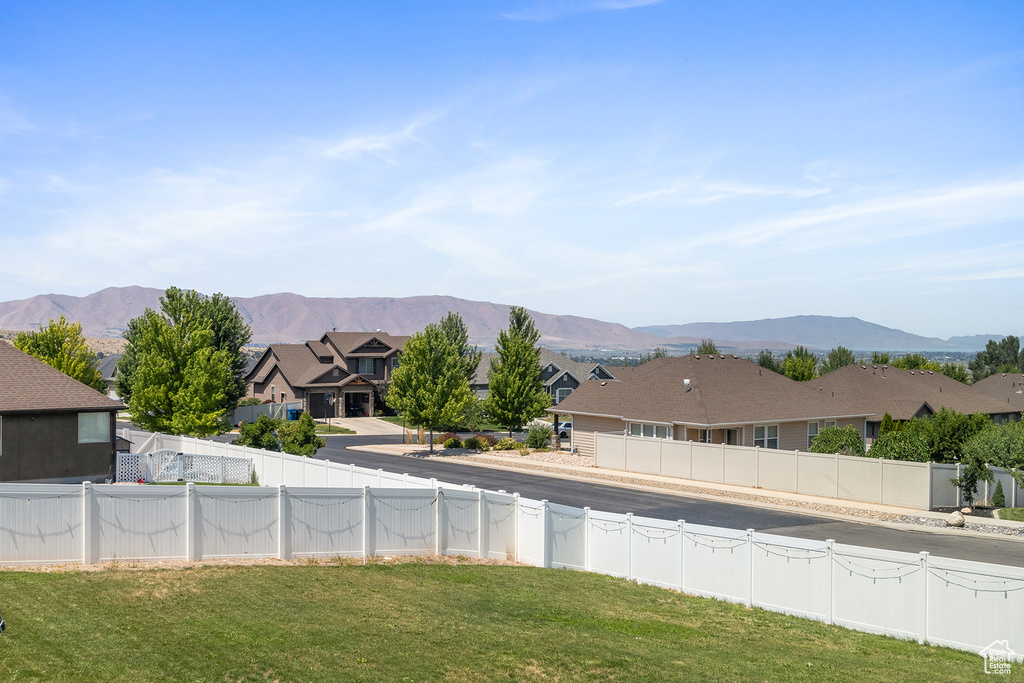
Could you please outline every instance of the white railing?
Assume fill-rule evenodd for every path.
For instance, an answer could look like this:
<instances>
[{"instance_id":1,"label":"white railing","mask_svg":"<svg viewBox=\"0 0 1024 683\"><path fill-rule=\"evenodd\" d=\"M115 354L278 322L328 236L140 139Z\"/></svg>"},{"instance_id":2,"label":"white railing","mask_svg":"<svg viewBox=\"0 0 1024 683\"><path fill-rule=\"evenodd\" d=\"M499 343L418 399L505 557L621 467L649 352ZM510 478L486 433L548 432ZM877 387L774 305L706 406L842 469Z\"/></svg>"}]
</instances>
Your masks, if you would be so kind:
<instances>
[{"instance_id":1,"label":"white railing","mask_svg":"<svg viewBox=\"0 0 1024 683\"><path fill-rule=\"evenodd\" d=\"M978 652L994 642L1005 640L1015 653L1024 651L1024 568L816 541L563 506L545 501L350 466L325 471L341 483L333 485L260 487L79 485L0 484L0 564L96 563L117 560L189 560L242 557L366 557L378 555L462 555L513 560L530 565L585 570L872 632ZM265 454L265 474L277 472L274 454ZM963 614L983 614L987 617L963 628ZM313 472L324 471L323 464L312 461ZM288 477L299 471L283 468Z\"/></svg>"},{"instance_id":2,"label":"white railing","mask_svg":"<svg viewBox=\"0 0 1024 683\"><path fill-rule=\"evenodd\" d=\"M164 482L186 482L232 484L252 484L253 467L251 458L210 455L197 455L178 452L172 449L161 449L150 453L117 453L116 458L116 482L137 482L141 483Z\"/></svg>"},{"instance_id":3,"label":"white railing","mask_svg":"<svg viewBox=\"0 0 1024 683\"><path fill-rule=\"evenodd\" d=\"M720 444L712 444L639 437L617 434L594 433L595 465L602 468L829 497L927 510L935 507L960 506L963 501L960 490L949 481L960 474L960 464L919 463L864 457ZM1024 492L1008 470L992 467L993 481L980 483L975 503L989 503L997 482L1002 482L1007 507L1024 506Z\"/></svg>"}]
</instances>

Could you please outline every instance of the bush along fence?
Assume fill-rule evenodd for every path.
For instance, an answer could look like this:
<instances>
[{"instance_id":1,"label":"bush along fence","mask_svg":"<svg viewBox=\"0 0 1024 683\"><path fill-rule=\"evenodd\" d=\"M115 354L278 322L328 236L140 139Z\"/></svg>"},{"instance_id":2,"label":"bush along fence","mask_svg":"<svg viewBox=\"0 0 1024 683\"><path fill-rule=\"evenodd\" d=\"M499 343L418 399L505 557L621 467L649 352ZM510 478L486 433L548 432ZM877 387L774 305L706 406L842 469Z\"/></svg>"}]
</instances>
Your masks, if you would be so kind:
<instances>
[{"instance_id":1,"label":"bush along fence","mask_svg":"<svg viewBox=\"0 0 1024 683\"><path fill-rule=\"evenodd\" d=\"M1017 653L1024 652L1024 568L997 565L795 538L563 506L545 501L350 466L339 466L337 485L240 487L207 486L155 487L106 485L0 484L0 565L254 557L366 557L400 555L460 555L511 560L534 566L590 571L876 633L978 652L999 641ZM269 452L263 476L273 480L280 469ZM963 614L987 615L964 628Z\"/></svg>"},{"instance_id":2,"label":"bush along fence","mask_svg":"<svg viewBox=\"0 0 1024 683\"><path fill-rule=\"evenodd\" d=\"M963 505L961 490L950 479L960 476L961 465L897 461L878 458L683 441L628 436L621 434L594 433L595 464L600 467L625 471L760 488L921 509ZM1002 482L1006 507L1024 506L1024 492L1007 469L991 467L994 477L992 483L980 482L974 502L978 504L990 503L997 482Z\"/></svg>"}]
</instances>

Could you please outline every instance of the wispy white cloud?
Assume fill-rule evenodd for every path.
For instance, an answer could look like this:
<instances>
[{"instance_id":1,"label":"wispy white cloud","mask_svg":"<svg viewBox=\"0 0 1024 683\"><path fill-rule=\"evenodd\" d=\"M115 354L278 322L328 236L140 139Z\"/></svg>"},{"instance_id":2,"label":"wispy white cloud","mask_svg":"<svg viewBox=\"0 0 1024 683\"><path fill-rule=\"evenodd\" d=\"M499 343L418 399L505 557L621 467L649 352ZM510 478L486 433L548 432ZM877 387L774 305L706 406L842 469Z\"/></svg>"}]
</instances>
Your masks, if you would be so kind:
<instances>
[{"instance_id":1,"label":"wispy white cloud","mask_svg":"<svg viewBox=\"0 0 1024 683\"><path fill-rule=\"evenodd\" d=\"M398 147L410 142L421 142L416 133L420 130L430 121L429 117L418 118L401 128L387 133L368 133L354 136L329 144L322 152L323 156L334 159L350 161L364 155L370 155L384 160L390 163L395 163L390 153Z\"/></svg>"},{"instance_id":2,"label":"wispy white cloud","mask_svg":"<svg viewBox=\"0 0 1024 683\"><path fill-rule=\"evenodd\" d=\"M611 207L621 207L641 203L649 203L656 201L680 204L703 205L731 199L757 197L765 198L772 197L782 197L805 198L828 193L829 188L819 187L792 188L721 181L701 181L683 181L673 186L631 195L613 203Z\"/></svg>"},{"instance_id":3,"label":"wispy white cloud","mask_svg":"<svg viewBox=\"0 0 1024 683\"><path fill-rule=\"evenodd\" d=\"M579 13L619 11L658 4L664 0L541 0L529 6L502 14L503 17L510 20L544 22Z\"/></svg>"}]
</instances>

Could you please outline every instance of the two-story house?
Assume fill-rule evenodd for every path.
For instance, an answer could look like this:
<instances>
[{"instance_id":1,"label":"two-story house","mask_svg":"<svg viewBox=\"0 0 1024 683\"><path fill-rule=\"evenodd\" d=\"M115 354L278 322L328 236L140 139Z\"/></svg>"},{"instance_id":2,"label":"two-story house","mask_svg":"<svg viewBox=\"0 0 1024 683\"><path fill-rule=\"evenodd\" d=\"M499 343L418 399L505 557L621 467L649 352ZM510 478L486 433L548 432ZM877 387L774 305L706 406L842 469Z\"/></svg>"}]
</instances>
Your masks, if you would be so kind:
<instances>
[{"instance_id":1,"label":"two-story house","mask_svg":"<svg viewBox=\"0 0 1024 683\"><path fill-rule=\"evenodd\" d=\"M375 409L377 389L390 381L393 370L398 366L400 353L409 336L395 336L380 332L327 332L321 338L300 344L272 344L264 353L246 376L247 396L275 402L302 401L305 409L315 418L373 416Z\"/></svg>"}]
</instances>

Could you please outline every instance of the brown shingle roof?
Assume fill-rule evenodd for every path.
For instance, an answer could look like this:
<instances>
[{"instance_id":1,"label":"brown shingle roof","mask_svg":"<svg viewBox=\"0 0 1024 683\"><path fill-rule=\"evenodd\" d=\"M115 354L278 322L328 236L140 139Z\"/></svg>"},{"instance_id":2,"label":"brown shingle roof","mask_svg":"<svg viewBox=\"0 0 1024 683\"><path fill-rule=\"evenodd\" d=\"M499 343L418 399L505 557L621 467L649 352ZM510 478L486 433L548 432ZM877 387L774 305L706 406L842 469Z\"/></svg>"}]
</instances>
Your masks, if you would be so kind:
<instances>
[{"instance_id":1,"label":"brown shingle roof","mask_svg":"<svg viewBox=\"0 0 1024 683\"><path fill-rule=\"evenodd\" d=\"M1024 410L1024 374L1016 373L1003 373L990 376L972 385L974 389L1003 402L1008 406L1008 410Z\"/></svg>"},{"instance_id":2,"label":"brown shingle roof","mask_svg":"<svg viewBox=\"0 0 1024 683\"><path fill-rule=\"evenodd\" d=\"M66 411L118 410L124 408L122 404L85 385L6 343L0 342L0 413Z\"/></svg>"},{"instance_id":3,"label":"brown shingle roof","mask_svg":"<svg viewBox=\"0 0 1024 683\"><path fill-rule=\"evenodd\" d=\"M389 355L403 348L410 336L393 335L383 332L326 332L325 337L346 357ZM391 348L380 353L363 354L355 351L373 339L376 339Z\"/></svg>"},{"instance_id":4,"label":"brown shingle roof","mask_svg":"<svg viewBox=\"0 0 1024 683\"><path fill-rule=\"evenodd\" d=\"M557 412L612 416L632 420L670 424L674 423L706 427L764 422L864 416L864 413L841 401L823 396L812 388L760 367L748 360L729 355L689 355L680 357L659 358L622 372L622 368L615 368L617 380L585 382L558 405Z\"/></svg>"},{"instance_id":5,"label":"brown shingle roof","mask_svg":"<svg viewBox=\"0 0 1024 683\"><path fill-rule=\"evenodd\" d=\"M908 371L881 365L855 365L838 369L808 383L825 395L845 401L874 416L871 421L880 421L886 412L895 420L908 420L918 415L925 404L934 412L944 407L966 414L980 413L993 414L1015 412L1021 410L935 371L921 370Z\"/></svg>"}]
</instances>

